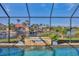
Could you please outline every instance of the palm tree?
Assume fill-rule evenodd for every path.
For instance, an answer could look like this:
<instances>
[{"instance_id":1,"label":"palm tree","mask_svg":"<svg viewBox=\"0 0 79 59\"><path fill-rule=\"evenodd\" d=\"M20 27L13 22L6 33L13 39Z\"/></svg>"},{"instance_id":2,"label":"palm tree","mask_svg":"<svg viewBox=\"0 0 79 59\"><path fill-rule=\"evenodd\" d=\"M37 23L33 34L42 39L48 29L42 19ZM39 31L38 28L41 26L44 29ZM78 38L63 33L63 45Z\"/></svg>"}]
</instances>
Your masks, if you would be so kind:
<instances>
[{"instance_id":1,"label":"palm tree","mask_svg":"<svg viewBox=\"0 0 79 59\"><path fill-rule=\"evenodd\" d=\"M15 28L15 26L12 22L10 25L10 30L14 30Z\"/></svg>"},{"instance_id":2,"label":"palm tree","mask_svg":"<svg viewBox=\"0 0 79 59\"><path fill-rule=\"evenodd\" d=\"M31 27L33 31L38 31L39 25L37 24L32 24Z\"/></svg>"},{"instance_id":3,"label":"palm tree","mask_svg":"<svg viewBox=\"0 0 79 59\"><path fill-rule=\"evenodd\" d=\"M27 20L25 20L22 24L25 26L29 26L29 23L31 23Z\"/></svg>"}]
</instances>

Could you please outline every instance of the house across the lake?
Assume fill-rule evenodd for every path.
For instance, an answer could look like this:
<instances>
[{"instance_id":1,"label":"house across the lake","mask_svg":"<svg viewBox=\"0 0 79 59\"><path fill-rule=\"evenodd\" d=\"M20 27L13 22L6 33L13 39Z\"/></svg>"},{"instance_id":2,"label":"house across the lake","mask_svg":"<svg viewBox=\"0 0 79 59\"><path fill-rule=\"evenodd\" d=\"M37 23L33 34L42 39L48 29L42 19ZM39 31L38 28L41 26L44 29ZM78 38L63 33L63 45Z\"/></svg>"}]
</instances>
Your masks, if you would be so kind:
<instances>
[{"instance_id":1,"label":"house across the lake","mask_svg":"<svg viewBox=\"0 0 79 59\"><path fill-rule=\"evenodd\" d=\"M24 31L27 37L29 34L29 27L21 24L15 24L15 27L16 29Z\"/></svg>"},{"instance_id":2,"label":"house across the lake","mask_svg":"<svg viewBox=\"0 0 79 59\"><path fill-rule=\"evenodd\" d=\"M10 28L6 28L6 32L8 36L8 31L10 31L10 37L12 37L12 38L17 36L17 33L15 33L20 30L22 30L25 34L27 37L29 34L29 27L27 26L25 26L21 24L15 24L15 29L14 27L15 30L10 30L8 29ZM17 30L16 32L16 28Z\"/></svg>"}]
</instances>

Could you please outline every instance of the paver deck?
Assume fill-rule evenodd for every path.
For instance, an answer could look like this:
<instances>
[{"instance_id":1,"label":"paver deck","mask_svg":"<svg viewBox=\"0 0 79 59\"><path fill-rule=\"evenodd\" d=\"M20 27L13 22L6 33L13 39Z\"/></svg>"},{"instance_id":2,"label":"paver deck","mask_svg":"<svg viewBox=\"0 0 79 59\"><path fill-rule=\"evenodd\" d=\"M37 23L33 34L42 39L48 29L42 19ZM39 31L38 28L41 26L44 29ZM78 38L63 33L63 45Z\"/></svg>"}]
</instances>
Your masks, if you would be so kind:
<instances>
[{"instance_id":1,"label":"paver deck","mask_svg":"<svg viewBox=\"0 0 79 59\"><path fill-rule=\"evenodd\" d=\"M23 45L15 43L0 43L0 46L4 47L2 46L6 47L7 46L47 46L51 45L51 39L48 37L41 37L43 41L44 40L46 42L35 42L32 40L36 40L40 37L31 37L29 38L25 38L25 44ZM60 43L62 44L54 45L52 45L57 47L58 46L63 46L61 47L66 46L66 47L69 46L79 46L79 43Z\"/></svg>"},{"instance_id":2,"label":"paver deck","mask_svg":"<svg viewBox=\"0 0 79 59\"><path fill-rule=\"evenodd\" d=\"M46 42L33 42L33 40L36 40L40 37L29 37L31 38L26 38L25 41L25 45L29 45L38 46L44 46L52 44L51 43L51 39L47 37L41 37L43 41L44 40Z\"/></svg>"}]
</instances>

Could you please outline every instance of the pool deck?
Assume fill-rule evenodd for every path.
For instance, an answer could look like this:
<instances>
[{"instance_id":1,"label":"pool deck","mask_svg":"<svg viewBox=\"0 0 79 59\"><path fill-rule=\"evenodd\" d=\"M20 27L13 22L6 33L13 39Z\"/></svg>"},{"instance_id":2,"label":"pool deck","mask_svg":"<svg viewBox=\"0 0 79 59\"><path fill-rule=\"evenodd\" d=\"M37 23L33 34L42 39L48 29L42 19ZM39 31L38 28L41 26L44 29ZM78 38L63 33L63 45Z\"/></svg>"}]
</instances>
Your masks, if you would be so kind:
<instances>
[{"instance_id":1,"label":"pool deck","mask_svg":"<svg viewBox=\"0 0 79 59\"><path fill-rule=\"evenodd\" d=\"M18 45L15 43L0 43L0 47L25 47L32 46L36 46L34 45ZM53 48L54 47L79 47L79 43L64 43L60 44L51 46L49 46ZM39 46L46 46L44 45L36 45Z\"/></svg>"},{"instance_id":2,"label":"pool deck","mask_svg":"<svg viewBox=\"0 0 79 59\"><path fill-rule=\"evenodd\" d=\"M40 38L38 37L29 37L31 38L26 38L25 41L25 45L30 46L42 46L51 45L51 39L48 37L40 37L43 39L41 41L43 42L34 42Z\"/></svg>"},{"instance_id":3,"label":"pool deck","mask_svg":"<svg viewBox=\"0 0 79 59\"><path fill-rule=\"evenodd\" d=\"M77 47L75 46L79 47L79 43L63 43L56 45L51 46L51 39L48 37L40 37L42 38L42 42L39 41L39 42L35 40L38 40L39 37L31 37L29 38L25 38L24 44L12 43L0 43L0 47L7 47L5 46L10 47L16 47L23 46L21 47L32 46L45 46L58 47L74 47L72 46ZM34 42L35 41L37 42Z\"/></svg>"}]
</instances>

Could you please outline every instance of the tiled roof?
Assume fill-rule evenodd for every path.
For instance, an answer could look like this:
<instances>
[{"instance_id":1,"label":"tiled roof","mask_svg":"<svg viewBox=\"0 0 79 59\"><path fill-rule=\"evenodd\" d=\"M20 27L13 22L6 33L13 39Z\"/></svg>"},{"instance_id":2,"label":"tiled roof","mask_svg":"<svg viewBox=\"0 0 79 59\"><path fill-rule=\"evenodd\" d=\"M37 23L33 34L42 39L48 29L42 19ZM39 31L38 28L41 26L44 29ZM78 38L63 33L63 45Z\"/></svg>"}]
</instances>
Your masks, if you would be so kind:
<instances>
[{"instance_id":1,"label":"tiled roof","mask_svg":"<svg viewBox=\"0 0 79 59\"><path fill-rule=\"evenodd\" d=\"M15 27L18 28L20 27L25 28L22 24L16 24Z\"/></svg>"}]
</instances>

